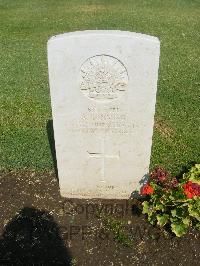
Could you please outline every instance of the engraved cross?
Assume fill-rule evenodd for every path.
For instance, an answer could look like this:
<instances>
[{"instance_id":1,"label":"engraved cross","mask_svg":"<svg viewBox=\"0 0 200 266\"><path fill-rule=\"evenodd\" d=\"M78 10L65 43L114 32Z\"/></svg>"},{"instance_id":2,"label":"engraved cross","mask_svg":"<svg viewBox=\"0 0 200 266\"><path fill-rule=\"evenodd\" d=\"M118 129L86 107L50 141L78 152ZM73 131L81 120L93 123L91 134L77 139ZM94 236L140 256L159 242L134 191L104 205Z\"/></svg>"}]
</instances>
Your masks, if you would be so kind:
<instances>
[{"instance_id":1,"label":"engraved cross","mask_svg":"<svg viewBox=\"0 0 200 266\"><path fill-rule=\"evenodd\" d=\"M91 152L87 151L89 155L90 158L93 158L102 159L101 174L101 180L99 181L103 182L107 182L105 180L105 160L108 159L118 159L119 161L120 157L120 151L115 155L109 155L105 153L105 139L102 139L101 148L101 152Z\"/></svg>"}]
</instances>

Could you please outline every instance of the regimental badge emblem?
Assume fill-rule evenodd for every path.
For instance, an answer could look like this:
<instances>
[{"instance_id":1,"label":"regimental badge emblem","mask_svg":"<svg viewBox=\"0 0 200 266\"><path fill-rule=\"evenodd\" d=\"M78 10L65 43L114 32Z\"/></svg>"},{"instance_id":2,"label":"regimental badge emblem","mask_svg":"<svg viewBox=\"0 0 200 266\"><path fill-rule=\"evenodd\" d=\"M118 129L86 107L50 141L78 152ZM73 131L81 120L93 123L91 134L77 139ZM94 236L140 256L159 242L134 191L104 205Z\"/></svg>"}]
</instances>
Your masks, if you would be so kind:
<instances>
[{"instance_id":1,"label":"regimental badge emblem","mask_svg":"<svg viewBox=\"0 0 200 266\"><path fill-rule=\"evenodd\" d=\"M98 101L106 102L112 100L117 99L125 94L127 88L128 82L128 74L126 69L122 62L121 62L116 58L111 56L105 55L96 55L86 60L81 67L81 73L80 88L84 95L89 98Z\"/></svg>"}]
</instances>

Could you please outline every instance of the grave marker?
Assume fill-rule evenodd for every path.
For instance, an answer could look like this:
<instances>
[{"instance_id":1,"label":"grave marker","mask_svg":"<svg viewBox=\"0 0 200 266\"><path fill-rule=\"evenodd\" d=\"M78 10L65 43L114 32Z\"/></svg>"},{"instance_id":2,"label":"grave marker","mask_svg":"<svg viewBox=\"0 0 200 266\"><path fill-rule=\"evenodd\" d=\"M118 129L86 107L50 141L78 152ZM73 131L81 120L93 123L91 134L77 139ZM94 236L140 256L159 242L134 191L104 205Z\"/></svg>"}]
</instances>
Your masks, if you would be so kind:
<instances>
[{"instance_id":1,"label":"grave marker","mask_svg":"<svg viewBox=\"0 0 200 266\"><path fill-rule=\"evenodd\" d=\"M48 54L49 74L54 131L60 189L62 196L78 198L129 198L132 191L141 187L140 181L148 172L150 159L156 97L157 80L159 61L159 40L155 37L136 33L117 31L84 31L59 35L50 39L48 43Z\"/></svg>"}]
</instances>

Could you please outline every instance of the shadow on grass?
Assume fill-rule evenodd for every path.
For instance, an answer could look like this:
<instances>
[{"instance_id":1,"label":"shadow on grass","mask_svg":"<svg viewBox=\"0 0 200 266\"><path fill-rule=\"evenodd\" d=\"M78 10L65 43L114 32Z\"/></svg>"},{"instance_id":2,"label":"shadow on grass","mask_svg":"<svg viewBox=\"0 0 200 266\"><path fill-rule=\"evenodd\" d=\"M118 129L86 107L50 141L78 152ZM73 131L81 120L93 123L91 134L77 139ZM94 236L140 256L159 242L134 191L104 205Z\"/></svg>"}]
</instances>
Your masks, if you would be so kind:
<instances>
[{"instance_id":1,"label":"shadow on grass","mask_svg":"<svg viewBox=\"0 0 200 266\"><path fill-rule=\"evenodd\" d=\"M65 247L60 235L59 229L52 216L46 212L37 210L33 208L24 207L18 215L13 218L6 226L0 241L0 265L66 265L70 265L71 257Z\"/></svg>"},{"instance_id":2,"label":"shadow on grass","mask_svg":"<svg viewBox=\"0 0 200 266\"><path fill-rule=\"evenodd\" d=\"M46 127L48 138L49 143L51 151L52 158L54 167L54 169L56 176L56 177L59 182L58 177L57 162L56 155L55 142L54 135L53 124L53 120L48 120Z\"/></svg>"}]
</instances>

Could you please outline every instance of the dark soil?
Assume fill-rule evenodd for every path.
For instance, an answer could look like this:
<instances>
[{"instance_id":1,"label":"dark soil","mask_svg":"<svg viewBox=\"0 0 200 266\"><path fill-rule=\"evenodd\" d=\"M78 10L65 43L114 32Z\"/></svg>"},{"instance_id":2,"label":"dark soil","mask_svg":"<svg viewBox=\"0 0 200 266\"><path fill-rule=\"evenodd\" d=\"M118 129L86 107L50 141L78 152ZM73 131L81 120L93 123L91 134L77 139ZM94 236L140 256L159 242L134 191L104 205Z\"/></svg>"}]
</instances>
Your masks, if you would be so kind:
<instances>
[{"instance_id":1,"label":"dark soil","mask_svg":"<svg viewBox=\"0 0 200 266\"><path fill-rule=\"evenodd\" d=\"M117 265L200 265L200 233L192 229L185 237L178 238L171 234L161 230L148 224L144 216L140 211L140 202L136 200L90 200L70 199L62 198L59 193L59 189L57 179L53 173L13 172L2 172L0 180L0 265L89 265L104 265L108 266ZM126 241L117 232L117 228L114 223L109 228L105 222L108 218L117 221L123 221L123 225L124 235L131 241L132 245L127 247Z\"/></svg>"}]
</instances>

